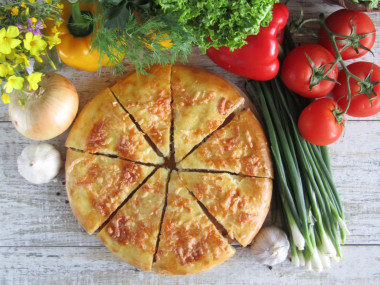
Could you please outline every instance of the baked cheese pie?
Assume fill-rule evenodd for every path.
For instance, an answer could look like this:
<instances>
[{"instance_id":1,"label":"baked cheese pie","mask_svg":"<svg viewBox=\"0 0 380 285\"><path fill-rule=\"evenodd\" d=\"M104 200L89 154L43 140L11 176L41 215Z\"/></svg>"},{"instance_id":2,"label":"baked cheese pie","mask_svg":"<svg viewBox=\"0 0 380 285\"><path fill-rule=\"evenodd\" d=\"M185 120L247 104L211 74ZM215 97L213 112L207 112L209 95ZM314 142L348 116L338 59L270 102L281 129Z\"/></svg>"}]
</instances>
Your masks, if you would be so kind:
<instances>
[{"instance_id":1,"label":"baked cheese pie","mask_svg":"<svg viewBox=\"0 0 380 285\"><path fill-rule=\"evenodd\" d=\"M205 142L178 164L181 169L193 169L220 170L244 175L273 178L273 171L269 149L265 134L259 122L250 110L246 109L235 116L228 124L214 132Z\"/></svg>"},{"instance_id":2,"label":"baked cheese pie","mask_svg":"<svg viewBox=\"0 0 380 285\"><path fill-rule=\"evenodd\" d=\"M108 88L102 91L94 98L88 102L78 116L71 130L65 143L66 147L72 148L90 153L98 153L114 155L134 161L158 164L162 164L164 162L163 158L159 156L149 144L133 122L128 114L122 108Z\"/></svg>"},{"instance_id":3,"label":"baked cheese pie","mask_svg":"<svg viewBox=\"0 0 380 285\"><path fill-rule=\"evenodd\" d=\"M138 164L121 159L104 156L100 155L96 155L75 151L68 149L66 157L66 187L70 204L73 212L79 222L90 235L101 226L107 219L128 196L131 192L139 186L143 181L154 169L154 167Z\"/></svg>"},{"instance_id":4,"label":"baked cheese pie","mask_svg":"<svg viewBox=\"0 0 380 285\"><path fill-rule=\"evenodd\" d=\"M235 252L235 250L220 233L202 210L197 201L190 193L180 179L176 171L172 171L168 188L167 205L160 233L159 242L154 269L156 273L168 275L182 275L198 273L209 269L223 262L231 257Z\"/></svg>"},{"instance_id":5,"label":"baked cheese pie","mask_svg":"<svg viewBox=\"0 0 380 285\"><path fill-rule=\"evenodd\" d=\"M149 178L147 182L143 184L126 204L121 207L116 214L99 233L98 236L110 251L126 262L143 271L151 271L161 220L162 213L165 202L166 187L168 179L169 170L162 168L157 170L153 176Z\"/></svg>"},{"instance_id":6,"label":"baked cheese pie","mask_svg":"<svg viewBox=\"0 0 380 285\"><path fill-rule=\"evenodd\" d=\"M227 117L244 103L244 100L236 89L224 79L212 73L200 69L177 66L173 66L172 71L171 86L173 99L174 131L174 138L175 160L179 161L207 136L219 127Z\"/></svg>"},{"instance_id":7,"label":"baked cheese pie","mask_svg":"<svg viewBox=\"0 0 380 285\"><path fill-rule=\"evenodd\" d=\"M250 243L261 227L269 210L272 192L272 180L268 178L245 177L223 173L180 172L179 176L187 189L192 192L197 199L204 205L211 214L227 231L230 238L235 239L244 247Z\"/></svg>"},{"instance_id":8,"label":"baked cheese pie","mask_svg":"<svg viewBox=\"0 0 380 285\"><path fill-rule=\"evenodd\" d=\"M125 78L118 80L116 84L111 87L112 91L124 107L134 118L142 129L153 141L164 156L169 156L170 148L170 130L172 117L171 106L170 78L171 74L171 65L164 66L154 66L150 68L149 75L139 74L133 73Z\"/></svg>"},{"instance_id":9,"label":"baked cheese pie","mask_svg":"<svg viewBox=\"0 0 380 285\"><path fill-rule=\"evenodd\" d=\"M244 101L241 91L219 76L204 70L184 66L156 65L147 70L147 74L129 74L101 92L86 104L73 125L66 142L67 149L66 164L66 186L71 208L78 221L89 234L96 232L98 237L111 252L127 263L141 270L167 275L182 275L199 273L217 266L235 254L235 248L230 244L235 240L243 246L249 245L263 223L268 212L272 191L273 172L270 155L264 132L259 122L250 110L244 110Z\"/></svg>"}]
</instances>

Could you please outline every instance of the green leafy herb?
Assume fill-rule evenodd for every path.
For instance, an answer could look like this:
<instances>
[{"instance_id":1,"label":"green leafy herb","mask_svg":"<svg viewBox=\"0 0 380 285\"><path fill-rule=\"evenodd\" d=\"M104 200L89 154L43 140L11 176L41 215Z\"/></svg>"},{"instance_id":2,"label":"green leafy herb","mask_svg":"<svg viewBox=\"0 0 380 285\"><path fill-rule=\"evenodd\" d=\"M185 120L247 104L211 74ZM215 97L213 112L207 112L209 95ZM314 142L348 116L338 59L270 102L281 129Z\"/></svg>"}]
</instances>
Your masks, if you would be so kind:
<instances>
[{"instance_id":1,"label":"green leafy herb","mask_svg":"<svg viewBox=\"0 0 380 285\"><path fill-rule=\"evenodd\" d=\"M101 0L99 10L93 21L96 31L92 40L92 48L97 50L103 59L106 55L109 59L108 66L115 72L120 72L124 69L121 60L125 57L134 64L137 71L145 73L144 69L155 64L172 64L178 60L185 61L191 52L194 39L183 24L178 22L178 18L174 15L164 13L164 11L152 1L146 0Z\"/></svg>"},{"instance_id":2,"label":"green leafy herb","mask_svg":"<svg viewBox=\"0 0 380 285\"><path fill-rule=\"evenodd\" d=\"M366 3L370 4L367 6L371 9L374 9L378 7L379 3L379 0L352 0L352 2L357 3Z\"/></svg>"},{"instance_id":3,"label":"green leafy herb","mask_svg":"<svg viewBox=\"0 0 380 285\"><path fill-rule=\"evenodd\" d=\"M279 0L237 0L233 1L229 0L198 1L199 0L155 0L163 8L166 13L178 15L179 21L187 25L187 28L195 38L199 46L204 53L208 47L212 46L217 48L221 46L227 46L233 49L238 48L247 43L243 40L249 35L257 34L261 26L267 26L272 18L271 10L273 6ZM210 38L212 42L207 39Z\"/></svg>"}]
</instances>

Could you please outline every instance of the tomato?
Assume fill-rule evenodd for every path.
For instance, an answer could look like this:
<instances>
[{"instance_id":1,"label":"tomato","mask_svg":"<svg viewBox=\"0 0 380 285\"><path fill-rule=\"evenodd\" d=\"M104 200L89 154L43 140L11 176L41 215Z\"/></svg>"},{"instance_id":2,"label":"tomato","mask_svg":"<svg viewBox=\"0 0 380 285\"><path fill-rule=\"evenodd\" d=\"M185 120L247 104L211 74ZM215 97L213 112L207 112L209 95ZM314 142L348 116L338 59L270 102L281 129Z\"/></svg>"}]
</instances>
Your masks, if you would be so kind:
<instances>
[{"instance_id":1,"label":"tomato","mask_svg":"<svg viewBox=\"0 0 380 285\"><path fill-rule=\"evenodd\" d=\"M306 140L313 144L320 145L327 145L332 143L339 139L342 134L344 127L344 119L340 124L336 119L333 112L337 105L333 99L327 98L323 98L312 102L302 111L299 117L298 122L298 127L301 134Z\"/></svg>"},{"instance_id":2,"label":"tomato","mask_svg":"<svg viewBox=\"0 0 380 285\"><path fill-rule=\"evenodd\" d=\"M334 82L323 79L309 90L309 88L313 74L313 69L306 55L307 54L318 69L320 67L324 73L332 66L328 63L333 63L335 59L329 51L320 45L314 44L307 44L298 46L287 55L282 64L281 75L284 83L289 89L302 96L310 98L318 98L323 97L330 93L334 87L335 83ZM328 77L336 80L338 76L338 67L335 65L333 69L328 73ZM321 67L326 64L325 68L321 68Z\"/></svg>"},{"instance_id":3,"label":"tomato","mask_svg":"<svg viewBox=\"0 0 380 285\"><path fill-rule=\"evenodd\" d=\"M374 115L380 111L380 84L374 85L374 90L378 97L375 97L374 93L367 95L361 84L357 80L350 78L351 101L348 109L347 114L354 117L368 117ZM380 68L378 65L367 62L356 62L346 66L351 73L364 80L370 72L373 65L373 70L370 79L372 82L380 80ZM333 91L333 96L334 98L342 109L346 108L348 102L347 97L347 78L346 73L342 70L339 74L338 79L339 85L337 84ZM371 98L371 101L368 99Z\"/></svg>"},{"instance_id":4,"label":"tomato","mask_svg":"<svg viewBox=\"0 0 380 285\"><path fill-rule=\"evenodd\" d=\"M356 11L344 9L341 9L331 14L325 19L327 27L335 34L350 36L353 31L352 26L350 21L352 21L356 29L356 34L361 35L373 33L359 40L356 44L358 50L358 54L352 46L340 52L343 59L348 59L357 58L363 56L368 50L358 47L358 43L369 49L371 49L375 41L376 35L376 30L373 22L369 16L363 12ZM333 54L335 54L333 47L325 31L321 28L319 36L319 43L325 47ZM336 43L339 50L344 47L345 43L338 40L344 39L341 37L336 37Z\"/></svg>"}]
</instances>

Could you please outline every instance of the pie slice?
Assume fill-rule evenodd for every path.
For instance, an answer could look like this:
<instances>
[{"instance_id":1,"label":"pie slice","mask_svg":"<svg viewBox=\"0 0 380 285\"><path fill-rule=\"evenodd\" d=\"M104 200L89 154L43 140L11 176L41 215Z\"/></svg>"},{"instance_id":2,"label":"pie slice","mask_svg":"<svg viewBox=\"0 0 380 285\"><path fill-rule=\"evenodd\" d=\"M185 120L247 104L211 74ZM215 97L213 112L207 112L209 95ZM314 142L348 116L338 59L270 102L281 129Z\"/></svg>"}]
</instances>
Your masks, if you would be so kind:
<instances>
[{"instance_id":1,"label":"pie slice","mask_svg":"<svg viewBox=\"0 0 380 285\"><path fill-rule=\"evenodd\" d=\"M68 147L80 150L90 153L99 153L118 156L126 159L148 163L160 164L164 162L163 158L158 156L128 115L122 108L109 89L104 89L94 98L88 102L77 118L69 134L65 144Z\"/></svg>"},{"instance_id":2,"label":"pie slice","mask_svg":"<svg viewBox=\"0 0 380 285\"><path fill-rule=\"evenodd\" d=\"M67 150L65 170L66 170L66 187L70 204L73 212L79 222L89 235L91 234L101 226L106 220L128 196L131 192L139 186L143 181L154 169L154 167L137 164L124 160L100 155L96 155L70 150Z\"/></svg>"},{"instance_id":3,"label":"pie slice","mask_svg":"<svg viewBox=\"0 0 380 285\"><path fill-rule=\"evenodd\" d=\"M155 257L156 261L154 268L155 272L159 274L170 275L182 275L198 273L209 269L229 259L235 252L235 250L218 231L214 225L204 213L196 200L184 186L180 180L176 171L173 171L170 178L167 200L167 205L160 234L158 250Z\"/></svg>"},{"instance_id":4,"label":"pie slice","mask_svg":"<svg viewBox=\"0 0 380 285\"><path fill-rule=\"evenodd\" d=\"M269 149L265 135L261 125L249 109L247 109L237 114L228 124L214 132L209 138L182 161L178 164L180 169L196 169L219 170L245 175L262 177L273 178L273 171Z\"/></svg>"},{"instance_id":5,"label":"pie slice","mask_svg":"<svg viewBox=\"0 0 380 285\"><path fill-rule=\"evenodd\" d=\"M233 239L235 238L241 245L245 247L250 243L261 227L266 217L269 210L272 193L272 179L266 178L242 177L225 173L221 174L213 173L185 172L180 172L179 175L187 189L193 193L196 197L207 209L212 215L227 231L229 236Z\"/></svg>"},{"instance_id":6,"label":"pie slice","mask_svg":"<svg viewBox=\"0 0 380 285\"><path fill-rule=\"evenodd\" d=\"M166 157L170 155L170 144L171 112L171 102L170 81L171 65L161 66L156 65L152 67L147 71L149 75L138 74L134 73L123 79L118 81L111 89L120 102L124 107L134 118L142 129L151 139L156 145L161 152Z\"/></svg>"},{"instance_id":7,"label":"pie slice","mask_svg":"<svg viewBox=\"0 0 380 285\"><path fill-rule=\"evenodd\" d=\"M172 66L172 72L171 83L173 100L174 130L174 137L175 159L178 162L207 136L219 127L229 115L245 102L239 93L229 82L215 74L200 69L178 66Z\"/></svg>"},{"instance_id":8,"label":"pie slice","mask_svg":"<svg viewBox=\"0 0 380 285\"><path fill-rule=\"evenodd\" d=\"M144 271L152 271L153 258L156 248L162 214L165 202L165 196L169 170L161 168L143 184L126 204L121 207L116 214L99 233L98 236L108 249L124 261L137 268Z\"/></svg>"}]
</instances>

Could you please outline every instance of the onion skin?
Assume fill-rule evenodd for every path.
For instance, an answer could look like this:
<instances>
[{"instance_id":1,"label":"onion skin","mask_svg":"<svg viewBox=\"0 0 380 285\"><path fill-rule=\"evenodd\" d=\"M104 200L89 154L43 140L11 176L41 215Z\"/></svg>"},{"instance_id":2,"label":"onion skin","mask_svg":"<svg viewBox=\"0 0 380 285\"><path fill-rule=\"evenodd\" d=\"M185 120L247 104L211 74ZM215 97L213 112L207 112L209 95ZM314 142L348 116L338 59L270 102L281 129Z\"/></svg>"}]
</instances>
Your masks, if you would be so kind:
<instances>
[{"instance_id":1,"label":"onion skin","mask_svg":"<svg viewBox=\"0 0 380 285\"><path fill-rule=\"evenodd\" d=\"M18 103L18 94L12 94L9 106L9 115L12 122L18 132L28 138L35 140L47 140L55 137L61 134L69 128L75 118L78 111L79 103L79 98L76 90L72 83L65 77L56 73L47 73L42 79L39 85L41 87L35 92L33 92L27 100L24 108Z\"/></svg>"}]
</instances>

